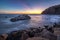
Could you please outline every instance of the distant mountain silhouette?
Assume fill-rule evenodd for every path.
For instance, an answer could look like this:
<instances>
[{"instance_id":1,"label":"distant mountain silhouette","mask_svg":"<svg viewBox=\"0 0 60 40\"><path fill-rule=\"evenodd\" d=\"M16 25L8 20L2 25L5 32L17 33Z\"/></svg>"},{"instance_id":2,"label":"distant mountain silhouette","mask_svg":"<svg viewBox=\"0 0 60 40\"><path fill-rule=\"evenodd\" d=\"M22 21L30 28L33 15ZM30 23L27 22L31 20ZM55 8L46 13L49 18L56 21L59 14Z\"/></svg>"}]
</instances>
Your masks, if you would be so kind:
<instances>
[{"instance_id":1,"label":"distant mountain silhouette","mask_svg":"<svg viewBox=\"0 0 60 40\"><path fill-rule=\"evenodd\" d=\"M42 14L60 14L60 5L57 5L50 7L43 11Z\"/></svg>"}]
</instances>

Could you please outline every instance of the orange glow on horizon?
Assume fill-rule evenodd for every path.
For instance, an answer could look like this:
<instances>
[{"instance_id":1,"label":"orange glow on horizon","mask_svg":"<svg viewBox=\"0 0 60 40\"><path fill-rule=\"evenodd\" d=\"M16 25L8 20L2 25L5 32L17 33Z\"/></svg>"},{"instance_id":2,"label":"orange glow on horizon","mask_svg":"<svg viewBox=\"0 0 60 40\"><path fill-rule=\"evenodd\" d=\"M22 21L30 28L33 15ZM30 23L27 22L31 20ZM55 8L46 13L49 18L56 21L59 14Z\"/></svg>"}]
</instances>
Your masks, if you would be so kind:
<instances>
[{"instance_id":1,"label":"orange glow on horizon","mask_svg":"<svg viewBox=\"0 0 60 40\"><path fill-rule=\"evenodd\" d=\"M22 11L16 10L18 11L14 10L16 11L12 11L4 10L0 11L0 13L5 13L16 14L41 14L42 10L38 9L31 9L29 10Z\"/></svg>"}]
</instances>

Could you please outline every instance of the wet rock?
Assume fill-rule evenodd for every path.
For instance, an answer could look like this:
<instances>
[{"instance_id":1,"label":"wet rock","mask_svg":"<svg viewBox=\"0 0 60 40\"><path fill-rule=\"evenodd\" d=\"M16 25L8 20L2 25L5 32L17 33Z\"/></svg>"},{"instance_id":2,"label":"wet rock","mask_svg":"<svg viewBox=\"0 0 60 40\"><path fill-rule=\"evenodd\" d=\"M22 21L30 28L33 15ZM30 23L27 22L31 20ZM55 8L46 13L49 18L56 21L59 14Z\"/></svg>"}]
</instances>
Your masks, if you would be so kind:
<instances>
[{"instance_id":1,"label":"wet rock","mask_svg":"<svg viewBox=\"0 0 60 40\"><path fill-rule=\"evenodd\" d=\"M54 23L53 27L60 28L60 24Z\"/></svg>"},{"instance_id":2,"label":"wet rock","mask_svg":"<svg viewBox=\"0 0 60 40\"><path fill-rule=\"evenodd\" d=\"M27 20L31 19L31 17L27 15L19 15L19 16L12 18L9 20L13 22L21 20Z\"/></svg>"},{"instance_id":3,"label":"wet rock","mask_svg":"<svg viewBox=\"0 0 60 40\"><path fill-rule=\"evenodd\" d=\"M21 40L22 32L18 31L16 34L16 32L14 33L10 33L7 38L6 40Z\"/></svg>"},{"instance_id":4,"label":"wet rock","mask_svg":"<svg viewBox=\"0 0 60 40\"><path fill-rule=\"evenodd\" d=\"M48 28L50 29L46 29L52 33L54 33L54 28L52 27Z\"/></svg>"},{"instance_id":5,"label":"wet rock","mask_svg":"<svg viewBox=\"0 0 60 40\"><path fill-rule=\"evenodd\" d=\"M46 25L47 26L44 26L49 32L54 33L54 27L50 27Z\"/></svg>"},{"instance_id":6,"label":"wet rock","mask_svg":"<svg viewBox=\"0 0 60 40\"><path fill-rule=\"evenodd\" d=\"M49 40L57 40L57 36L53 34L49 34L50 37Z\"/></svg>"},{"instance_id":7,"label":"wet rock","mask_svg":"<svg viewBox=\"0 0 60 40\"><path fill-rule=\"evenodd\" d=\"M4 34L0 35L0 40L6 40L8 36L8 34Z\"/></svg>"},{"instance_id":8,"label":"wet rock","mask_svg":"<svg viewBox=\"0 0 60 40\"><path fill-rule=\"evenodd\" d=\"M57 40L57 36L45 29L41 32L41 36L45 38L48 38L50 40Z\"/></svg>"},{"instance_id":9,"label":"wet rock","mask_svg":"<svg viewBox=\"0 0 60 40\"><path fill-rule=\"evenodd\" d=\"M46 38L50 40L56 40L57 38L57 36L56 36L45 28L39 28L41 27L37 28L31 28L27 30L26 28L26 30L22 30L14 31L8 34L9 35L5 34L4 33L1 37L0 35L0 40L25 40L29 38L37 37L41 37ZM49 28L49 30L50 30L50 29Z\"/></svg>"},{"instance_id":10,"label":"wet rock","mask_svg":"<svg viewBox=\"0 0 60 40\"><path fill-rule=\"evenodd\" d=\"M30 36L28 37L34 37L34 33L35 35L34 31L30 31L26 33Z\"/></svg>"},{"instance_id":11,"label":"wet rock","mask_svg":"<svg viewBox=\"0 0 60 40\"><path fill-rule=\"evenodd\" d=\"M21 40L25 40L30 37L29 36L26 32L23 32L22 35Z\"/></svg>"},{"instance_id":12,"label":"wet rock","mask_svg":"<svg viewBox=\"0 0 60 40\"><path fill-rule=\"evenodd\" d=\"M53 27L57 27L55 26L58 24L54 23Z\"/></svg>"},{"instance_id":13,"label":"wet rock","mask_svg":"<svg viewBox=\"0 0 60 40\"><path fill-rule=\"evenodd\" d=\"M48 25L43 26L47 29L48 29Z\"/></svg>"}]
</instances>

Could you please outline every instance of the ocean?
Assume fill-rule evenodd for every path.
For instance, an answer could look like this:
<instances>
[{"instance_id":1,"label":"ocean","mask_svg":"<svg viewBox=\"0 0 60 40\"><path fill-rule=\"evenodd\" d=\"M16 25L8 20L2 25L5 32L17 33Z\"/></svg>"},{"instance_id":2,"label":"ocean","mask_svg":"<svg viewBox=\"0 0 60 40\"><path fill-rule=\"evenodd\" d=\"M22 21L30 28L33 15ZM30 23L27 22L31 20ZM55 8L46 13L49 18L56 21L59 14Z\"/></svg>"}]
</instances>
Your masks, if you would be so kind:
<instances>
[{"instance_id":1,"label":"ocean","mask_svg":"<svg viewBox=\"0 0 60 40\"><path fill-rule=\"evenodd\" d=\"M32 27L42 27L43 29L44 25L53 26L54 23L58 23L59 25L60 21L60 15L28 15L32 18L29 20L22 20L14 22L11 22L10 19L19 15L20 14L0 14L0 34L6 33L10 33L11 31L22 30Z\"/></svg>"}]
</instances>

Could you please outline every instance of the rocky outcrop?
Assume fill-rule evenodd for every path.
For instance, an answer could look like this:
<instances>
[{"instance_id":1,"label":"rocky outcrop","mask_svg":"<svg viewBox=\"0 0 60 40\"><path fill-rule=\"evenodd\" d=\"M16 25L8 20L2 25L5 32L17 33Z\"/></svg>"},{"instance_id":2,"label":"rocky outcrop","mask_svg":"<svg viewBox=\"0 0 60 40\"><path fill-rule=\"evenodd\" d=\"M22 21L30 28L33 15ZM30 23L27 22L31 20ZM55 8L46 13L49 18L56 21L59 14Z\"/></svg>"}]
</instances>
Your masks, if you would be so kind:
<instances>
[{"instance_id":1,"label":"rocky outcrop","mask_svg":"<svg viewBox=\"0 0 60 40\"><path fill-rule=\"evenodd\" d=\"M49 32L54 33L54 27L50 27L46 25L44 26ZM53 26L54 26L54 25L53 24Z\"/></svg>"},{"instance_id":2,"label":"rocky outcrop","mask_svg":"<svg viewBox=\"0 0 60 40\"><path fill-rule=\"evenodd\" d=\"M60 14L60 5L57 5L50 7L43 11L42 14Z\"/></svg>"},{"instance_id":3,"label":"rocky outcrop","mask_svg":"<svg viewBox=\"0 0 60 40\"><path fill-rule=\"evenodd\" d=\"M55 40L60 39L60 37L57 37L57 35L60 35L60 25L59 25L55 23L52 27L50 27L47 25L43 26L46 28L37 27L39 28L29 28L25 30L23 30L13 31L13 32L0 35L0 40L35 40L33 39L37 40ZM41 38L42 38L43 39L41 39Z\"/></svg>"},{"instance_id":4,"label":"rocky outcrop","mask_svg":"<svg viewBox=\"0 0 60 40\"><path fill-rule=\"evenodd\" d=\"M21 20L27 20L31 19L31 17L27 15L20 15L16 17L10 19L11 22L13 22Z\"/></svg>"},{"instance_id":5,"label":"rocky outcrop","mask_svg":"<svg viewBox=\"0 0 60 40\"><path fill-rule=\"evenodd\" d=\"M24 30L20 30L11 32L12 33L0 35L0 40L28 40L30 38L34 39L34 37L39 37L45 38L51 40L56 40L57 38L57 36L53 34L53 33L49 31L45 28L41 28L40 27L36 28L32 28ZM36 38L38 39L40 38Z\"/></svg>"},{"instance_id":6,"label":"rocky outcrop","mask_svg":"<svg viewBox=\"0 0 60 40\"><path fill-rule=\"evenodd\" d=\"M4 34L0 35L0 40L6 40L8 36L8 34Z\"/></svg>"}]
</instances>

